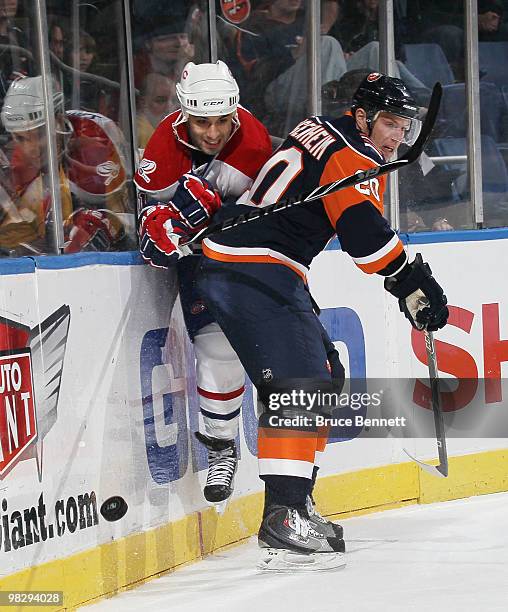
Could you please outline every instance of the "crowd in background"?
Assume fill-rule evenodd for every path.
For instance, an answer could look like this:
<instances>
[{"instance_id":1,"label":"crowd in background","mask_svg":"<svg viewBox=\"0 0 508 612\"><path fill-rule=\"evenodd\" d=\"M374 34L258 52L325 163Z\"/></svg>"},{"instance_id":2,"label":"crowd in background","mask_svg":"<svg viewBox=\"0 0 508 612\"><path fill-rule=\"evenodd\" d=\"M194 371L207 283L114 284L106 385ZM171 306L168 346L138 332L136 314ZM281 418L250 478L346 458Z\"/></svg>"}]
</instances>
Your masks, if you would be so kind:
<instances>
[{"instance_id":1,"label":"crowd in background","mask_svg":"<svg viewBox=\"0 0 508 612\"><path fill-rule=\"evenodd\" d=\"M126 250L136 248L134 225L134 194L131 184L132 170L129 126L125 94L127 82L126 78L122 6L120 2L73 3L54 0L47 1L47 47L51 79L47 79L53 103L54 132L47 130L41 56L39 51L35 3L27 0L0 0L0 256L36 255L61 252ZM63 221L63 242L58 240L53 198L55 191ZM49 151L51 143L57 161L51 166ZM58 174L55 189L50 180L50 173Z\"/></svg>"},{"instance_id":2,"label":"crowd in background","mask_svg":"<svg viewBox=\"0 0 508 612\"><path fill-rule=\"evenodd\" d=\"M394 0L395 58L395 74L405 81L416 101L424 107L428 101L433 83L439 79L444 86L443 104L429 156L400 175L400 207L401 231L446 230L474 227L466 159L467 114L465 81L466 63L465 57L464 4L463 0ZM260 0L251 4L250 14L241 14L237 6L248 3L224 2L218 10L218 29L223 56L232 68L240 85L243 103L263 121L273 135L283 136L309 112L306 104L307 80L306 51L306 3L301 0ZM480 51L480 94L482 106L482 151L485 168L483 189L485 226L505 225L508 217L508 177L506 173L508 130L508 74L504 67L508 59L507 3L500 0L478 0L478 35ZM353 92L368 72L379 70L379 0L321 0L321 98L323 114L337 116L347 110ZM462 155L463 162L445 165L433 162L431 158ZM500 168L502 179L495 178L494 167Z\"/></svg>"},{"instance_id":3,"label":"crowd in background","mask_svg":"<svg viewBox=\"0 0 508 612\"><path fill-rule=\"evenodd\" d=\"M132 41L125 41L123 4L120 0L79 2L47 0L48 45L54 95L61 94L61 104L54 105L62 126L55 136L65 228L65 252L135 248L131 160L144 148L159 121L178 106L174 89L187 61L199 63L210 59L208 0L131 0ZM394 0L396 75L404 80L419 104L426 106L436 74L444 84L445 94L432 149L424 159L402 175L400 181L401 227L403 231L440 230L472 227L466 156L465 37L463 0ZM240 87L241 103L265 124L273 136L282 137L309 112L307 78L307 0L216 0L217 55L229 65ZM44 124L20 127L4 121L0 126L0 256L46 253L53 249L52 208ZM480 59L482 153L484 157L484 197L486 226L505 225L508 218L508 153L508 0L478 0ZM369 71L379 70L379 0L321 0L321 98L323 114L338 116L347 110L352 91ZM34 78L41 74L33 0L0 0L0 106L21 93L10 86L22 77ZM434 163L439 156L464 155L464 161L451 164ZM126 43L133 49L133 83L128 79ZM128 87L135 87L136 109L130 109ZM497 162L501 171L489 173ZM131 113L137 121L131 127ZM37 89L36 81L26 84Z\"/></svg>"}]
</instances>

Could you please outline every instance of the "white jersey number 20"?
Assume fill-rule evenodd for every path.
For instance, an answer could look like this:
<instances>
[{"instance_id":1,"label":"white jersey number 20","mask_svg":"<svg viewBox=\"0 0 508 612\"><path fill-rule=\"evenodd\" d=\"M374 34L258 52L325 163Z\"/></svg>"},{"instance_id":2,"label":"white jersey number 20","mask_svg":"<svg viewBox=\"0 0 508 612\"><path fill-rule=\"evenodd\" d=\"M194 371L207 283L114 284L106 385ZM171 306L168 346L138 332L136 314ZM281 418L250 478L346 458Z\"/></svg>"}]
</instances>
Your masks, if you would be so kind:
<instances>
[{"instance_id":1,"label":"white jersey number 20","mask_svg":"<svg viewBox=\"0 0 508 612\"><path fill-rule=\"evenodd\" d=\"M302 152L296 148L292 147L291 148L280 151L273 155L265 164L260 171L250 190L245 197L245 201L239 201L238 203L254 206L264 207L279 201L297 175L303 170L302 156Z\"/></svg>"}]
</instances>

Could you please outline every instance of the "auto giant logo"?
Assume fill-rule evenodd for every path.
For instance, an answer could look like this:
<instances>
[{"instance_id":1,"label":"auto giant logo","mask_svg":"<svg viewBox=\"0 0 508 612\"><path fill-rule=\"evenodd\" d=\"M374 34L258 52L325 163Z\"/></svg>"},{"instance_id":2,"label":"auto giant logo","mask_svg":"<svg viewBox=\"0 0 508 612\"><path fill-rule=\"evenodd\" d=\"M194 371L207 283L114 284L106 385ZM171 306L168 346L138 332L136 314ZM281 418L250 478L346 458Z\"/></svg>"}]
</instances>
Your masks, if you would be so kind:
<instances>
[{"instance_id":1,"label":"auto giant logo","mask_svg":"<svg viewBox=\"0 0 508 612\"><path fill-rule=\"evenodd\" d=\"M0 393L3 409L0 413L0 430L2 434L0 444L0 476L9 469L17 459L37 438L37 426L35 412L32 371L30 350L26 349L6 354L0 355Z\"/></svg>"},{"instance_id":2,"label":"auto giant logo","mask_svg":"<svg viewBox=\"0 0 508 612\"><path fill-rule=\"evenodd\" d=\"M44 438L56 421L59 393L70 319L70 310L67 305L63 305L41 323L32 328L21 323L4 317L0 317L0 480L6 477L21 460L36 458L39 482L42 478L42 450Z\"/></svg>"}]
</instances>

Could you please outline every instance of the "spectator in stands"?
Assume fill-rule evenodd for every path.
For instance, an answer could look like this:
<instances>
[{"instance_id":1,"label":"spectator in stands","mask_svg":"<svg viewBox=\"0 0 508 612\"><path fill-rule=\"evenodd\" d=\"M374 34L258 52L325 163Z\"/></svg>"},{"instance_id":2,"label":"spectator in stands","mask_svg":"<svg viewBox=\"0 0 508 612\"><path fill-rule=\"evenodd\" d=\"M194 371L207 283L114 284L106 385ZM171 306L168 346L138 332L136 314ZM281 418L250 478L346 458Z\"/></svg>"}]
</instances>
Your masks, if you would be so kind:
<instances>
[{"instance_id":1,"label":"spectator in stands","mask_svg":"<svg viewBox=\"0 0 508 612\"><path fill-rule=\"evenodd\" d=\"M65 61L66 51L66 40L64 34L65 29L59 17L48 17L48 35L50 54L51 71L53 76L54 82L58 84L60 90L63 91L65 79L63 69Z\"/></svg>"},{"instance_id":2,"label":"spectator in stands","mask_svg":"<svg viewBox=\"0 0 508 612\"><path fill-rule=\"evenodd\" d=\"M145 23L145 41L142 49L137 52L134 61L134 74L136 87L141 88L144 79L148 73L158 73L164 75L176 82L185 64L194 59L195 53L194 46L190 43L188 33L186 29L186 19L177 19L170 17L154 18L154 19Z\"/></svg>"},{"instance_id":3,"label":"spectator in stands","mask_svg":"<svg viewBox=\"0 0 508 612\"><path fill-rule=\"evenodd\" d=\"M333 33L341 43L344 50L347 56L352 54L371 42L379 40L378 23L378 14L379 0L354 0L354 2L346 3L343 18L337 21Z\"/></svg>"},{"instance_id":4,"label":"spectator in stands","mask_svg":"<svg viewBox=\"0 0 508 612\"><path fill-rule=\"evenodd\" d=\"M334 36L340 41L348 58L356 52L374 42L379 42L379 0L344 0L340 15L329 33ZM406 12L401 12L400 2L394 2L395 55L398 60L405 61L402 44L405 40L406 24Z\"/></svg>"},{"instance_id":5,"label":"spectator in stands","mask_svg":"<svg viewBox=\"0 0 508 612\"><path fill-rule=\"evenodd\" d=\"M84 250L105 251L130 249L135 245L126 235L122 217L117 214L126 211L126 184L127 180L125 142L120 131L110 119L82 111L64 111L62 91L53 91L60 183L60 193L66 240L65 251L69 253ZM21 78L12 83L6 95L1 114L2 123L13 139L13 148L10 163L9 188L0 193L5 213L0 221L0 247L9 254L45 253L50 250L51 236L51 197L47 181L47 149L42 76Z\"/></svg>"},{"instance_id":6,"label":"spectator in stands","mask_svg":"<svg viewBox=\"0 0 508 612\"><path fill-rule=\"evenodd\" d=\"M452 183L454 177L440 165L435 165L429 157L424 153L418 162L408 167L404 172L404 180L399 180L400 222L400 230L406 232L435 231L448 231L461 226L465 221L466 212L464 204L458 204L453 200Z\"/></svg>"},{"instance_id":7,"label":"spectator in stands","mask_svg":"<svg viewBox=\"0 0 508 612\"><path fill-rule=\"evenodd\" d=\"M268 0L262 8L252 14L236 31L236 41L237 59L243 71L242 89L247 107L262 119L271 133L278 136L286 133L296 123L306 115L307 79L305 32L305 23L301 0ZM331 36L325 35L321 37L321 55L322 83L339 80L346 71L357 69L379 70L379 43L374 41L361 48L346 59L339 41ZM398 63L399 74L415 94L429 94L428 89L406 69L402 63Z\"/></svg>"},{"instance_id":8,"label":"spectator in stands","mask_svg":"<svg viewBox=\"0 0 508 612\"><path fill-rule=\"evenodd\" d=\"M76 49L70 49L69 52L68 64L74 68L74 70L79 72L66 73L64 81L64 91L66 100L70 102L72 107L92 112L98 112L105 113L106 109L106 94L99 81L93 77L97 72L95 65L95 61L97 49L95 40L88 32L81 30L79 34L79 47Z\"/></svg>"},{"instance_id":9,"label":"spectator in stands","mask_svg":"<svg viewBox=\"0 0 508 612\"><path fill-rule=\"evenodd\" d=\"M96 43L93 37L85 31L80 31L79 38L79 48L72 51L72 65L74 67L82 72L88 72L96 54Z\"/></svg>"},{"instance_id":10,"label":"spectator in stands","mask_svg":"<svg viewBox=\"0 0 508 612\"><path fill-rule=\"evenodd\" d=\"M345 50L345 54L348 71L359 70L376 71L380 70L380 54L378 26L379 14L379 0L345 0L341 16L336 22L329 33L338 39ZM410 89L416 100L423 104L426 102L430 93L426 86L409 71L403 63L404 57L403 50L400 44L400 37L396 36L395 54L397 58L394 75L401 78ZM400 20L398 16L397 6L395 6L396 30L400 29Z\"/></svg>"},{"instance_id":11,"label":"spectator in stands","mask_svg":"<svg viewBox=\"0 0 508 612\"><path fill-rule=\"evenodd\" d=\"M249 109L262 118L271 133L281 135L306 115L306 83L307 79L306 50L304 36L305 24L301 0L269 0L263 7L252 14L236 32L236 46L239 62L242 67L244 79L241 86L244 98ZM340 43L335 39L326 35L321 37L321 62L323 83L339 78L346 70L346 64Z\"/></svg>"},{"instance_id":12,"label":"spectator in stands","mask_svg":"<svg viewBox=\"0 0 508 612\"><path fill-rule=\"evenodd\" d=\"M478 20L479 42L495 42L508 40L508 28L503 22L504 8L502 0L479 0L478 5Z\"/></svg>"},{"instance_id":13,"label":"spectator in stands","mask_svg":"<svg viewBox=\"0 0 508 612\"><path fill-rule=\"evenodd\" d=\"M64 61L65 47L65 39L63 29L60 23L55 20L51 20L48 30L49 30L49 46L50 50L60 61Z\"/></svg>"},{"instance_id":14,"label":"spectator in stands","mask_svg":"<svg viewBox=\"0 0 508 612\"><path fill-rule=\"evenodd\" d=\"M158 73L151 73L146 76L141 87L137 108L137 131L138 147L144 148L159 123L166 115L174 110L178 107L174 81L162 74Z\"/></svg>"},{"instance_id":15,"label":"spectator in stands","mask_svg":"<svg viewBox=\"0 0 508 612\"><path fill-rule=\"evenodd\" d=\"M331 30L336 22L338 21L341 11L341 0L321 0L321 34L331 34Z\"/></svg>"},{"instance_id":16,"label":"spectator in stands","mask_svg":"<svg viewBox=\"0 0 508 612\"><path fill-rule=\"evenodd\" d=\"M456 0L445 3L434 0L419 0L418 2L408 3L408 9L412 25L409 29L410 38L404 42L432 42L440 45L448 60L457 81L462 82L465 78L465 45L463 24L464 20L464 8L462 0ZM504 6L502 0L478 0L478 34L480 42L486 42L508 40L508 28L502 23L504 12Z\"/></svg>"},{"instance_id":17,"label":"spectator in stands","mask_svg":"<svg viewBox=\"0 0 508 612\"><path fill-rule=\"evenodd\" d=\"M18 28L14 26L13 21L16 15L18 7L18 0L0 0L0 104L3 99L12 81L20 76L30 74L32 65L31 54L27 47L27 42L23 32Z\"/></svg>"}]
</instances>

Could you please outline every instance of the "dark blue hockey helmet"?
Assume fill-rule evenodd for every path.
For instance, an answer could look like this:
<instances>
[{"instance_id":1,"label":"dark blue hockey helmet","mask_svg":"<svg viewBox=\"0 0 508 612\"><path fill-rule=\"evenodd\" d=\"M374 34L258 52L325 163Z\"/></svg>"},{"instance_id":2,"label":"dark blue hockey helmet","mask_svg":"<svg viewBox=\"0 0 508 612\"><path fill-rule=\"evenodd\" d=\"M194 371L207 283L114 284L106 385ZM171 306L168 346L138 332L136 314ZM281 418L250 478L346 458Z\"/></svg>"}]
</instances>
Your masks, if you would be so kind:
<instances>
[{"instance_id":1,"label":"dark blue hockey helmet","mask_svg":"<svg viewBox=\"0 0 508 612\"><path fill-rule=\"evenodd\" d=\"M398 78L392 77L376 72L368 74L361 83L353 96L352 105L352 112L359 108L365 109L368 127L371 131L373 123L381 112L389 113L409 119L409 124L405 140L406 144L412 144L418 135L421 125L417 117L420 111L419 107L403 81Z\"/></svg>"}]
</instances>

